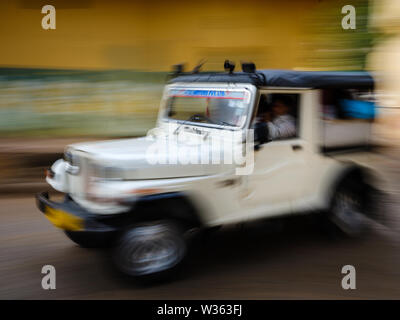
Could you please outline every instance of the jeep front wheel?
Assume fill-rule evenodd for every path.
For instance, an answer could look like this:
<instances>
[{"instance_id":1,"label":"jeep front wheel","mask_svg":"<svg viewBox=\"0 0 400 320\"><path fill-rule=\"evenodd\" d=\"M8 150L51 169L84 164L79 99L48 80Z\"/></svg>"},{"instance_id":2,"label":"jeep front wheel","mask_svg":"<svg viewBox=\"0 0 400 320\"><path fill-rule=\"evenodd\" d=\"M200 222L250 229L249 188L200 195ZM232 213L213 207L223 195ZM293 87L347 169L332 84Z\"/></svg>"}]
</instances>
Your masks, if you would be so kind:
<instances>
[{"instance_id":1,"label":"jeep front wheel","mask_svg":"<svg viewBox=\"0 0 400 320\"><path fill-rule=\"evenodd\" d=\"M171 221L158 221L138 224L124 231L116 245L114 253L114 261L118 269L125 274L140 279L159 279L177 268L183 260L186 254L187 246L184 238L177 224Z\"/></svg>"}]
</instances>

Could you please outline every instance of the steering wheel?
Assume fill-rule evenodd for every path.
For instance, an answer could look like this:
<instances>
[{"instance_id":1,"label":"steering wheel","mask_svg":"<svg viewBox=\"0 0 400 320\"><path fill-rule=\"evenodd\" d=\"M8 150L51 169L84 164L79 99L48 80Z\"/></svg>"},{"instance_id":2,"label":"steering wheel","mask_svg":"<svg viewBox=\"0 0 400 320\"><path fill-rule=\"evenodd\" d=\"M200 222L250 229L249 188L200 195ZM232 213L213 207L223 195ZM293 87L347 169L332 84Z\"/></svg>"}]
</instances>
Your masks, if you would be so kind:
<instances>
[{"instance_id":1,"label":"steering wheel","mask_svg":"<svg viewBox=\"0 0 400 320\"><path fill-rule=\"evenodd\" d=\"M208 117L201 114L195 114L191 116L188 121L190 121L194 120L199 121L204 120L210 123L214 123L212 124L216 123L209 118Z\"/></svg>"}]
</instances>

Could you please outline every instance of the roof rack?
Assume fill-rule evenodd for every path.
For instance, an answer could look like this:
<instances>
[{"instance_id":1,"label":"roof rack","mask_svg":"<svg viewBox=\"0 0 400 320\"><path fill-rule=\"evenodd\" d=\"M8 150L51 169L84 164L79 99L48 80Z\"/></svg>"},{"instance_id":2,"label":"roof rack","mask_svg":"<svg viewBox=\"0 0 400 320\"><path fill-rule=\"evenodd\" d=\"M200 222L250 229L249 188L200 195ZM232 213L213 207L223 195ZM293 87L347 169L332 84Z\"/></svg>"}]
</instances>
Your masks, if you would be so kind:
<instances>
[{"instance_id":1,"label":"roof rack","mask_svg":"<svg viewBox=\"0 0 400 320\"><path fill-rule=\"evenodd\" d=\"M250 83L259 86L306 88L357 88L374 89L374 79L370 73L362 71L306 71L278 70L274 69L256 70L255 64L251 62L242 62L242 72L234 72L235 64L231 61L225 59L224 68L227 72L198 72L203 63L195 67L194 72L184 72L183 64L175 65L173 74L170 79L170 83L185 82L217 82L240 83Z\"/></svg>"}]
</instances>

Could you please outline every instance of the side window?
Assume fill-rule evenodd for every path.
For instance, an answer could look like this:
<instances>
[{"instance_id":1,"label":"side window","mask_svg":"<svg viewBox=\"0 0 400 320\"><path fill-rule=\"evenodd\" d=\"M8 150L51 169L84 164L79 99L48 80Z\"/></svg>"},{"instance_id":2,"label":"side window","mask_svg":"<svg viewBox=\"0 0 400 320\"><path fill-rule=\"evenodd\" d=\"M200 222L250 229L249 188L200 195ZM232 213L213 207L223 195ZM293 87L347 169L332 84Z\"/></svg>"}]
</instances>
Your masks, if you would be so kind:
<instances>
[{"instance_id":1,"label":"side window","mask_svg":"<svg viewBox=\"0 0 400 320\"><path fill-rule=\"evenodd\" d=\"M281 140L292 139L298 137L299 131L299 119L300 111L299 113L300 94L287 94L269 93L267 94L261 94L257 113L254 121L257 125L257 128L264 126L268 138L258 137L262 134L262 130L256 130L256 138L262 141Z\"/></svg>"},{"instance_id":2,"label":"side window","mask_svg":"<svg viewBox=\"0 0 400 320\"><path fill-rule=\"evenodd\" d=\"M331 89L329 90L323 90L322 99L322 118L325 120L372 120L375 118L375 108L374 97L372 93L354 89Z\"/></svg>"},{"instance_id":3,"label":"side window","mask_svg":"<svg viewBox=\"0 0 400 320\"><path fill-rule=\"evenodd\" d=\"M358 147L368 145L371 134L372 127L371 125L375 117L375 112L376 106L374 100L374 96L371 92L367 92L356 89L330 89L322 91L321 111L322 123L322 140L323 148L327 150L331 148L354 147Z\"/></svg>"}]
</instances>

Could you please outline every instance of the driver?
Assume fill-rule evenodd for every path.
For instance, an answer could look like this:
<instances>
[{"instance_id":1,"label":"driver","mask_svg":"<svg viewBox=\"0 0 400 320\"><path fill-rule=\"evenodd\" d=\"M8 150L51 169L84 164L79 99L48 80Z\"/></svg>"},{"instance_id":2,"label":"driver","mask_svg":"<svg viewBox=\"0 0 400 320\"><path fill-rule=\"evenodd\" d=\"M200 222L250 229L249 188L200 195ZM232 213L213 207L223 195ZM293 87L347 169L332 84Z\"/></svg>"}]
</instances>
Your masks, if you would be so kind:
<instances>
[{"instance_id":1,"label":"driver","mask_svg":"<svg viewBox=\"0 0 400 320\"><path fill-rule=\"evenodd\" d=\"M258 121L264 123L264 125L268 131L268 136L269 140L274 140L291 138L296 136L296 124L295 119L289 112L291 104L291 100L290 97L283 95L279 95L274 97L271 108L273 110L262 113Z\"/></svg>"},{"instance_id":2,"label":"driver","mask_svg":"<svg viewBox=\"0 0 400 320\"><path fill-rule=\"evenodd\" d=\"M296 127L295 120L293 116L289 114L289 109L291 105L291 101L289 97L285 96L278 96L273 100L272 107L272 113L267 113L266 116L267 124L269 131L269 138L272 140L296 137Z\"/></svg>"}]
</instances>

